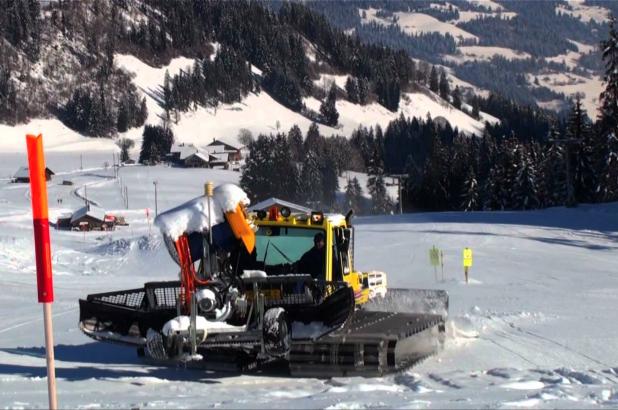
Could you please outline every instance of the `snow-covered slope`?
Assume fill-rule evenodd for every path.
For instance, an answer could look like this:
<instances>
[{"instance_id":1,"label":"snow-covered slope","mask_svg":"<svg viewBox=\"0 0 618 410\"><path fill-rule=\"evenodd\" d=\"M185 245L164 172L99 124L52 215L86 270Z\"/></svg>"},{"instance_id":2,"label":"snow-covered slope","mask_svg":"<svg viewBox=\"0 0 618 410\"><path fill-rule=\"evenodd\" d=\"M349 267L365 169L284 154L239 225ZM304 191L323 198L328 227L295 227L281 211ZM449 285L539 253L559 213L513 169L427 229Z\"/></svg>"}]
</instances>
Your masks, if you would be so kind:
<instances>
[{"instance_id":1,"label":"snow-covered slope","mask_svg":"<svg viewBox=\"0 0 618 410\"><path fill-rule=\"evenodd\" d=\"M528 75L528 80L531 85L534 83L535 78L538 78L539 84L557 92L565 93L563 94L573 96L579 93L582 97L583 106L590 118L596 119L598 114L599 101L599 97L604 88L602 78L596 76L586 77L571 73L557 73L552 72L536 76Z\"/></svg>"},{"instance_id":2,"label":"snow-covered slope","mask_svg":"<svg viewBox=\"0 0 618 410\"><path fill-rule=\"evenodd\" d=\"M476 60L483 61L489 61L494 56L500 56L510 60L519 59L527 59L531 56L527 53L503 47L479 46L462 46L457 48L462 55L446 55L445 58L449 61L453 61L458 63L462 63L466 61L472 61Z\"/></svg>"},{"instance_id":3,"label":"snow-covered slope","mask_svg":"<svg viewBox=\"0 0 618 410\"><path fill-rule=\"evenodd\" d=\"M387 26L398 26L402 32L412 36L422 33L449 34L456 39L457 49L432 60L433 64L443 64L460 71L460 75L466 78L467 83L451 75L449 79L453 85L457 84L465 89L487 97L488 91L470 83L477 82L488 88L485 76L487 69L482 66L476 69L476 65L490 64L493 57L500 57L510 60L527 60L522 66L525 74L537 77L547 74L551 76L574 75L584 78L585 86L579 86L580 81L553 87L545 83L528 85L526 89L513 93L512 89L522 87L517 72L508 72L493 91L499 94L511 94L519 97L525 105L535 101L539 106L559 111L566 107L569 99L578 93L584 96L586 111L590 117L595 117L598 104L600 70L594 66L594 58L600 58L598 51L598 30L590 25L590 34L585 42L576 42L569 38L569 27L564 30L565 39L578 46L576 51L567 49L553 56L548 56L539 51L534 56L529 46L524 51L512 44L509 49L494 32L475 31L468 23L477 19L496 18L507 20L520 17L516 24L525 31L528 26L533 27L539 24L531 15L524 14L520 16L512 10L519 10L506 2L496 2L488 0L471 0L467 4L460 2L431 2L410 6L407 11L395 12L375 6L357 10L361 20L355 24L365 25L371 23ZM583 0L567 0L555 4L555 15L569 15L586 23L607 24L612 8L601 3L589 4ZM582 26L573 26L573 38L582 39ZM544 49L542 37L532 41L538 41L540 50ZM546 24L565 24L563 20L557 20ZM587 56L586 64L579 64L583 56ZM436 19L436 10L444 14ZM416 46L411 45L411 53L415 53ZM540 86L548 89L535 91ZM535 3L530 3L531 8L535 8ZM553 65L543 64L543 60ZM410 38L411 43L418 41ZM512 25L511 30L518 29Z\"/></svg>"},{"instance_id":4,"label":"snow-covered slope","mask_svg":"<svg viewBox=\"0 0 618 410\"><path fill-rule=\"evenodd\" d=\"M451 23L446 23L426 14L420 13L397 12L392 14L396 19L396 24L400 26L402 30L408 34L414 35L420 33L436 32L444 35L449 34L459 41L466 40L479 40L476 36L471 34ZM375 14L380 10L371 8L359 10L363 23L368 23L372 22L386 26L393 24L394 20L381 17Z\"/></svg>"},{"instance_id":5,"label":"snow-covered slope","mask_svg":"<svg viewBox=\"0 0 618 410\"><path fill-rule=\"evenodd\" d=\"M51 232L55 288L54 316L56 369L60 407L67 408L330 408L512 408L519 407L568 408L612 408L618 406L618 326L615 321L618 287L618 204L584 205L574 209L558 208L532 212L430 213L395 216L355 218L355 256L357 268L386 270L392 287L443 288L450 293L450 313L445 350L410 370L380 378L291 379L277 375L238 375L145 364L131 348L94 342L77 329L78 299L90 293L141 286L145 281L174 279L178 273L156 231L149 226L144 208L154 208L153 180L159 180L159 210L168 209L203 192L203 181L234 182L238 173L211 170L158 167L123 167L119 175L130 194L130 209L123 209L119 186L109 170L93 168L105 158L90 156L84 172L71 170L75 157L53 153L59 172L80 186L88 183L88 197L103 207L125 215L130 225L113 232ZM0 310L11 314L0 315L0 402L7 408L30 408L47 406L42 313L36 297L31 221L27 185L0 183ZM74 194L75 186L61 186L57 178L48 185L53 216L83 204ZM435 277L427 251L434 245L443 250L445 257L444 276ZM464 283L460 255L465 246L472 248L475 256L469 285ZM14 156L0 155L0 174L4 166ZM63 205L51 199L63 197Z\"/></svg>"},{"instance_id":6,"label":"snow-covered slope","mask_svg":"<svg viewBox=\"0 0 618 410\"><path fill-rule=\"evenodd\" d=\"M211 142L213 138L236 144L239 130L244 128L249 130L255 135L263 133L287 132L295 123L305 133L311 124L309 119L281 105L265 92L258 94L249 94L242 102L221 105L217 109L200 107L196 110L181 114L179 122L172 125L177 140L181 142L189 142L201 145ZM372 126L379 124L384 127L403 112L405 116L426 118L428 112L433 117L442 116L455 126L469 134L480 134L484 128L483 124L447 104L438 97L430 93L424 94L419 92L404 94L398 112L394 113L376 103L361 106L345 100L338 100L336 105L340 116L338 126L334 128L319 124L321 133L328 136L335 134L349 136L359 125ZM133 81L146 95L149 111L149 122L158 123L163 112L160 103L160 91L166 69L172 75L179 70L191 66L194 62L189 59L174 59L169 66L158 68L151 67L132 56L117 56L118 63L127 70L135 75ZM348 76L322 74L320 80L316 80L316 86L328 89L333 82L340 88L344 87ZM320 101L310 97L304 101L308 108L319 112ZM132 129L125 134L131 138L140 139L141 129Z\"/></svg>"},{"instance_id":7,"label":"snow-covered slope","mask_svg":"<svg viewBox=\"0 0 618 410\"><path fill-rule=\"evenodd\" d=\"M196 110L180 114L178 123L171 124L177 141L205 145L214 139L237 144L240 129L250 130L254 135L286 132L295 124L305 133L312 123L308 118L281 105L265 92L257 94L251 93L239 103L221 105L215 109L200 107ZM348 136L360 125L371 126L378 124L383 127L402 113L406 116L426 118L428 113L434 118L440 116L446 119L453 126L467 133L481 135L484 125L446 103L428 91L403 94L399 111L394 113L376 103L361 106L341 99L336 102L340 117L338 127L319 126L321 134L329 136L334 134ZM88 138L68 128L57 119L38 119L13 127L0 124L0 152L20 152L25 148L24 136L28 133L43 133L47 150L88 152L117 150L113 140ZM153 67L130 55L117 54L114 59L117 65L132 74L132 81L146 98L149 115L145 124L160 124L163 117L161 102L162 88L166 71L172 76L192 67L194 60L182 57L173 59L167 66ZM332 83L343 89L348 76L323 74L320 79L315 81L316 86L328 89ZM134 154L138 152L144 127L137 127L119 135L135 140ZM306 106L318 112L321 102L311 97L305 99Z\"/></svg>"},{"instance_id":8,"label":"snow-covered slope","mask_svg":"<svg viewBox=\"0 0 618 410\"><path fill-rule=\"evenodd\" d=\"M114 141L108 139L88 138L67 127L60 121L56 119L34 119L27 123L14 126L9 126L4 124L0 124L0 152L25 152L26 148L25 137L28 134L43 134L44 145L46 151L71 151L80 152L107 151L115 149Z\"/></svg>"},{"instance_id":9,"label":"snow-covered slope","mask_svg":"<svg viewBox=\"0 0 618 410\"><path fill-rule=\"evenodd\" d=\"M560 4L556 6L556 12L573 16L585 22L596 21L594 22L601 23L605 21L609 18L610 13L608 9L595 5L588 5L582 0L572 0L565 4Z\"/></svg>"}]
</instances>

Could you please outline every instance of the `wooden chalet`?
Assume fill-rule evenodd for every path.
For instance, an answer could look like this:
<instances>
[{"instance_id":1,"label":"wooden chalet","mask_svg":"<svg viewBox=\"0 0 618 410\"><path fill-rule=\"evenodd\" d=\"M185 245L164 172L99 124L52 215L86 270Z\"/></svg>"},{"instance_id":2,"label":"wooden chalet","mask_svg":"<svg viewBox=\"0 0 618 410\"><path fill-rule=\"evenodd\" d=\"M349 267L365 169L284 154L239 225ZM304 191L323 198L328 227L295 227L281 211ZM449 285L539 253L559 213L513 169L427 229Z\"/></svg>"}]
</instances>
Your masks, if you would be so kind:
<instances>
[{"instance_id":1,"label":"wooden chalet","mask_svg":"<svg viewBox=\"0 0 618 410\"><path fill-rule=\"evenodd\" d=\"M11 182L16 183L29 183L30 181L29 171L29 167L23 166L18 169L18 170L14 175ZM47 167L45 169L46 181L51 181L52 176L56 174Z\"/></svg>"}]
</instances>

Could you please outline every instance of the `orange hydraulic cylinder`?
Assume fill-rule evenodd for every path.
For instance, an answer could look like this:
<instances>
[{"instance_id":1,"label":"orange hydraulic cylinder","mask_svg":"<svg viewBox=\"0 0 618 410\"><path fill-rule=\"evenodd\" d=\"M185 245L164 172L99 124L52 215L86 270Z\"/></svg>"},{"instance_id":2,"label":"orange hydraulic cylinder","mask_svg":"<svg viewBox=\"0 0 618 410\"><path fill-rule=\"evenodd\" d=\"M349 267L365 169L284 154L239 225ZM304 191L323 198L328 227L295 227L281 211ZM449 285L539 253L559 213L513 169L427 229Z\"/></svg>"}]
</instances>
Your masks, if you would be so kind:
<instances>
[{"instance_id":1,"label":"orange hydraulic cylinder","mask_svg":"<svg viewBox=\"0 0 618 410\"><path fill-rule=\"evenodd\" d=\"M236 238L241 239L249 253L252 253L255 246L255 233L250 227L244 210L241 204L238 204L235 211L230 211L225 213L226 218Z\"/></svg>"},{"instance_id":2,"label":"orange hydraulic cylinder","mask_svg":"<svg viewBox=\"0 0 618 410\"><path fill-rule=\"evenodd\" d=\"M41 303L53 302L54 297L53 288L51 254L48 213L48 207L46 183L45 165L42 136L26 135L27 145L32 206L37 276L38 301Z\"/></svg>"}]
</instances>

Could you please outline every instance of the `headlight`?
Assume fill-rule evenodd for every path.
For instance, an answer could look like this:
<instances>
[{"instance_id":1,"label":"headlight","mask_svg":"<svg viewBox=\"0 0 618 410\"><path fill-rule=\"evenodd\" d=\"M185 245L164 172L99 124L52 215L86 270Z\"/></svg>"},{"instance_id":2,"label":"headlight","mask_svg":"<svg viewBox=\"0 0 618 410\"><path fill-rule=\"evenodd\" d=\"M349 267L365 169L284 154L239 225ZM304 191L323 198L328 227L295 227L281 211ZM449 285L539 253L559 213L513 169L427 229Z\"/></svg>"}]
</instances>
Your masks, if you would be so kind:
<instances>
[{"instance_id":1,"label":"headlight","mask_svg":"<svg viewBox=\"0 0 618 410\"><path fill-rule=\"evenodd\" d=\"M215 292L211 289L206 288L196 291L196 297L197 303L201 311L208 313L214 311L218 306L217 298Z\"/></svg>"}]
</instances>

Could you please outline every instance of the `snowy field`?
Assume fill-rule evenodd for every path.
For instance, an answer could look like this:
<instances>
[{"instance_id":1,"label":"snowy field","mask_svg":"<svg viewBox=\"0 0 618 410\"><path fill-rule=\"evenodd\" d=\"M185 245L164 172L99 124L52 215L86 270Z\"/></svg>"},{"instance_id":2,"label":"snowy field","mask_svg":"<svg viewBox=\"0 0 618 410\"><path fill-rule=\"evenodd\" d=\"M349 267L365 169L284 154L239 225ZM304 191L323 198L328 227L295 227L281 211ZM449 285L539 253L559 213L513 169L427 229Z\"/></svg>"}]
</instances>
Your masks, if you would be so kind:
<instances>
[{"instance_id":1,"label":"snowy field","mask_svg":"<svg viewBox=\"0 0 618 410\"><path fill-rule=\"evenodd\" d=\"M79 153L48 153L48 164L59 174L48 185L51 216L82 206L85 185L89 199L110 211L125 215L130 225L111 232L51 232L55 288L54 318L59 406L74 408L364 408L387 407L412 408L565 408L618 407L618 325L615 321L618 289L618 204L557 208L536 212L434 213L356 218L356 267L388 271L391 287L445 288L450 293L450 313L445 350L412 369L382 378L291 379L275 375L236 375L177 368L154 367L143 363L130 348L98 343L84 336L78 329L78 299L90 293L138 287L146 281L175 279L177 270L154 229L150 229L144 208L154 209L153 180L158 181L159 210L164 210L203 193L203 182L237 182L238 172L134 166L121 168L120 177L130 194L129 209L124 209L119 184L102 165L112 153L83 155L83 171L79 171ZM6 408L47 407L42 309L36 302L32 228L28 185L0 180L0 349L0 406ZM435 279L427 253L434 244L445 252L444 278ZM468 245L475 252L470 284L464 284L460 258L462 249ZM10 174L26 159L17 155L0 154L0 176ZM64 178L74 180L75 186L59 185Z\"/></svg>"},{"instance_id":2,"label":"snowy field","mask_svg":"<svg viewBox=\"0 0 618 410\"><path fill-rule=\"evenodd\" d=\"M478 37L460 28L453 24L443 22L429 15L421 13L403 12L396 12L392 15L396 17L396 23L405 34L414 35L420 33L428 33L435 32L443 35L450 34L458 41L467 40L478 40ZM359 9L359 14L361 17L361 22L364 24L374 23L386 26L390 26L394 21L388 18L382 18L377 15L378 9L369 8L367 9Z\"/></svg>"}]
</instances>

